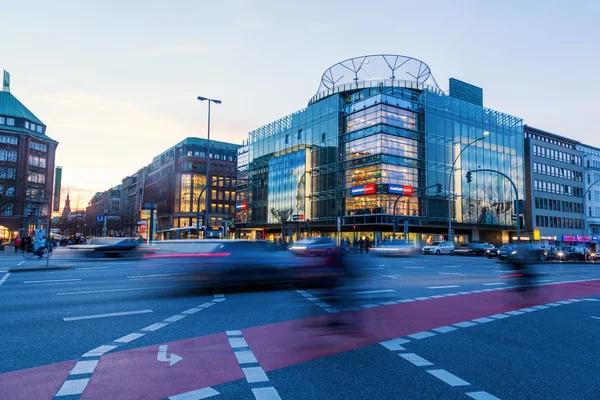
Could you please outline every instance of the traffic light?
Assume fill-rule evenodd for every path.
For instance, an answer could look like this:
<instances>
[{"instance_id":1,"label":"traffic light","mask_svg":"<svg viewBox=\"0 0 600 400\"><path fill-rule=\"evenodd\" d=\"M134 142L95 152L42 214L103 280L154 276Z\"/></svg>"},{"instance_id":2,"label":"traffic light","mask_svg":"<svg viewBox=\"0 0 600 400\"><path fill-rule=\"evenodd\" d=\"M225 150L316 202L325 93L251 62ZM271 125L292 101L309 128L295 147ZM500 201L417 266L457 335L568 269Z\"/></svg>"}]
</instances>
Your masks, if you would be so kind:
<instances>
[{"instance_id":1,"label":"traffic light","mask_svg":"<svg viewBox=\"0 0 600 400\"><path fill-rule=\"evenodd\" d=\"M356 225L353 225L353 230L356 231Z\"/></svg>"},{"instance_id":2,"label":"traffic light","mask_svg":"<svg viewBox=\"0 0 600 400\"><path fill-rule=\"evenodd\" d=\"M466 173L466 178L468 183L471 183L472 181L472 174L470 171Z\"/></svg>"}]
</instances>

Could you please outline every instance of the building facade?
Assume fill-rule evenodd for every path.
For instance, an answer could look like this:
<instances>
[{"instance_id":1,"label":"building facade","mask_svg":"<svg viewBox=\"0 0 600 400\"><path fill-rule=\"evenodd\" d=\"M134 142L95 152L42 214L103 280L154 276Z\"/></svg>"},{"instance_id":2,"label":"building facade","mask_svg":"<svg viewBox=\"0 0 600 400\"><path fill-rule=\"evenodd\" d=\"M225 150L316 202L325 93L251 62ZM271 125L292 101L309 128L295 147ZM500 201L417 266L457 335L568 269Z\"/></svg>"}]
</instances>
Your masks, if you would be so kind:
<instances>
[{"instance_id":1,"label":"building facade","mask_svg":"<svg viewBox=\"0 0 600 400\"><path fill-rule=\"evenodd\" d=\"M29 109L8 91L1 91L0 96L0 239L8 240L17 236L27 234L38 228L46 229L51 211L54 179L55 159L55 154L58 143L46 135L46 125L35 116Z\"/></svg>"},{"instance_id":2,"label":"building facade","mask_svg":"<svg viewBox=\"0 0 600 400\"><path fill-rule=\"evenodd\" d=\"M598 240L600 237L600 149L592 146L586 145L579 143L576 148L584 154L584 180L586 193L584 197L584 204L585 222L586 224L583 236L590 236L590 243L596 251L599 249Z\"/></svg>"},{"instance_id":3,"label":"building facade","mask_svg":"<svg viewBox=\"0 0 600 400\"><path fill-rule=\"evenodd\" d=\"M318 92L305 108L249 133L248 140L238 151L238 178L237 224L240 237L273 239L282 228L277 217L283 210L292 216L285 224L290 225L286 235L293 241L309 233L332 235L340 228L341 237L368 236L375 240L390 237L394 221L405 221L409 231L401 233L418 244L447 237L450 208L456 242L483 241L498 243L508 240L508 232L515 229L512 220L514 193L509 182L494 173L476 173L471 184L465 181L466 170L491 169L504 173L516 183L521 198L525 198L522 119L483 107L483 90L457 80L452 81L449 96L440 89L426 64L413 58L394 55L376 55L353 58L334 65L323 74ZM256 179L244 184L244 178Z\"/></svg>"},{"instance_id":4,"label":"building facade","mask_svg":"<svg viewBox=\"0 0 600 400\"><path fill-rule=\"evenodd\" d=\"M526 163L526 180L531 192L531 200L526 203L526 219L532 228L528 231L538 231L540 236L538 240L543 244L575 244L591 241L583 236L584 216L583 196L585 191L584 174L584 153L578 149L580 142L526 125L524 126Z\"/></svg>"}]
</instances>

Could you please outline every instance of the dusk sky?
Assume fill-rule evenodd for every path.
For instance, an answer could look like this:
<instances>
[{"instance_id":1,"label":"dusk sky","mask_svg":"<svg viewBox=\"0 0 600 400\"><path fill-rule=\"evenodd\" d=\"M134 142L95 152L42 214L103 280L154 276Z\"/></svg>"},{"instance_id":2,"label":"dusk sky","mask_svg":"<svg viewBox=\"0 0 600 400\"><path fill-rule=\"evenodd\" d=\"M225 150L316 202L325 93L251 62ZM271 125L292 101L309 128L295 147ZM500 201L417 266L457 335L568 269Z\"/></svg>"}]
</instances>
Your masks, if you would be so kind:
<instances>
[{"instance_id":1,"label":"dusk sky","mask_svg":"<svg viewBox=\"0 0 600 400\"><path fill-rule=\"evenodd\" d=\"M247 138L248 132L303 107L318 88L321 75L328 67L344 59L367 54L390 53L415 57L428 64L441 88L448 89L448 78L454 77L484 88L484 106L523 118L526 124L600 147L600 130L596 121L600 83L598 71L600 30L596 19L600 13L600 1L439 1L417 2L379 1L220 1L144 1L37 1L3 2L0 23L0 68L11 72L12 92L48 126L47 135L60 142L55 165L63 166L63 188L70 187L72 206L84 207L93 193L106 190L151 161L153 157L188 136L206 137L206 104L196 101L198 95L220 99L224 102L212 108L212 139L238 143Z\"/></svg>"}]
</instances>

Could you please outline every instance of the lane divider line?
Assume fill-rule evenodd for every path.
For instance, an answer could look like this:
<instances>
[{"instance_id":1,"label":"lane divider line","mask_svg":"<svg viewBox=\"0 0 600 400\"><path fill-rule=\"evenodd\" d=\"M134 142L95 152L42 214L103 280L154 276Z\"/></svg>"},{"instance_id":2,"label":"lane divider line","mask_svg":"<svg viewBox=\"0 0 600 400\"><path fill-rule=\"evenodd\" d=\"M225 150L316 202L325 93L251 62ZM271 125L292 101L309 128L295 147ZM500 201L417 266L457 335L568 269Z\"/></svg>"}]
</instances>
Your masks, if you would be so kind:
<instances>
[{"instance_id":1,"label":"lane divider line","mask_svg":"<svg viewBox=\"0 0 600 400\"><path fill-rule=\"evenodd\" d=\"M296 290L296 292L314 304L322 308L329 313L336 313L340 311L327 303L316 297L306 291L302 290Z\"/></svg>"},{"instance_id":2,"label":"lane divider line","mask_svg":"<svg viewBox=\"0 0 600 400\"><path fill-rule=\"evenodd\" d=\"M11 274L12 273L6 273L0 280L0 286L4 283Z\"/></svg>"},{"instance_id":3,"label":"lane divider line","mask_svg":"<svg viewBox=\"0 0 600 400\"><path fill-rule=\"evenodd\" d=\"M218 303L211 303L213 302L200 305L165 319L163 322L158 322L145 327L138 332L131 333L114 340L109 344L102 345L83 354L78 361L54 396L55 399L68 396L80 397L85 390L100 360L101 356L125 344L130 343L140 338L145 336L150 332L156 331L188 316L209 307L206 304L214 305ZM210 387L170 397L169 399L179 400L202 399L211 397L220 393ZM214 300L221 302L226 300L223 294L214 296ZM73 317L76 319L87 319L91 317ZM152 312L152 310L142 310L142 312ZM98 318L101 316L91 316L93 318ZM126 313L112 313L122 315ZM109 316L109 314L104 314L103 316Z\"/></svg>"},{"instance_id":4,"label":"lane divider line","mask_svg":"<svg viewBox=\"0 0 600 400\"><path fill-rule=\"evenodd\" d=\"M242 330L229 330L226 334L235 356L245 377L247 382L252 385L251 389L256 400L282 400L274 386L262 386L265 382L269 382L269 378L259 363L243 336ZM262 384L258 388L256 384Z\"/></svg>"}]
</instances>

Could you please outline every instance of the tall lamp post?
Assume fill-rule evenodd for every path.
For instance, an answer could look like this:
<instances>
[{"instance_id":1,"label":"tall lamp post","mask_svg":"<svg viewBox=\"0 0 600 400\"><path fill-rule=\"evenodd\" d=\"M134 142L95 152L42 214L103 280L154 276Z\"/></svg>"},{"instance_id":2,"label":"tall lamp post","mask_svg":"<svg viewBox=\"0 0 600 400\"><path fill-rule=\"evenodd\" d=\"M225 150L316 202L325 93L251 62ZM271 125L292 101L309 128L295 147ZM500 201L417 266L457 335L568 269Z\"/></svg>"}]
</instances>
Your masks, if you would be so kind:
<instances>
[{"instance_id":1,"label":"tall lamp post","mask_svg":"<svg viewBox=\"0 0 600 400\"><path fill-rule=\"evenodd\" d=\"M205 97L199 96L196 98L200 101L208 101L208 117L207 140L207 149L206 160L207 158L206 182L211 182L210 171L210 124L211 102L216 104L220 104L223 102L220 100L207 98ZM209 216L210 194L210 190L206 190L205 215L205 238L208 230L209 222ZM198 229L197 235L199 236L200 233Z\"/></svg>"},{"instance_id":2,"label":"tall lamp post","mask_svg":"<svg viewBox=\"0 0 600 400\"><path fill-rule=\"evenodd\" d=\"M586 224L586 214L585 209L586 201L586 197L588 193L592 187L600 182L600 179L598 179L589 186L586 190L583 195L582 214L582 236L585 236Z\"/></svg>"},{"instance_id":3,"label":"tall lamp post","mask_svg":"<svg viewBox=\"0 0 600 400\"><path fill-rule=\"evenodd\" d=\"M472 145L476 143L485 139L489 134L489 132L485 131L483 136L470 142L464 147L461 150L454 160L451 169L449 177L448 188L448 240L452 243L454 243L454 236L452 230L452 203L453 193L452 191L453 175L455 168L456 163L464 151Z\"/></svg>"}]
</instances>

